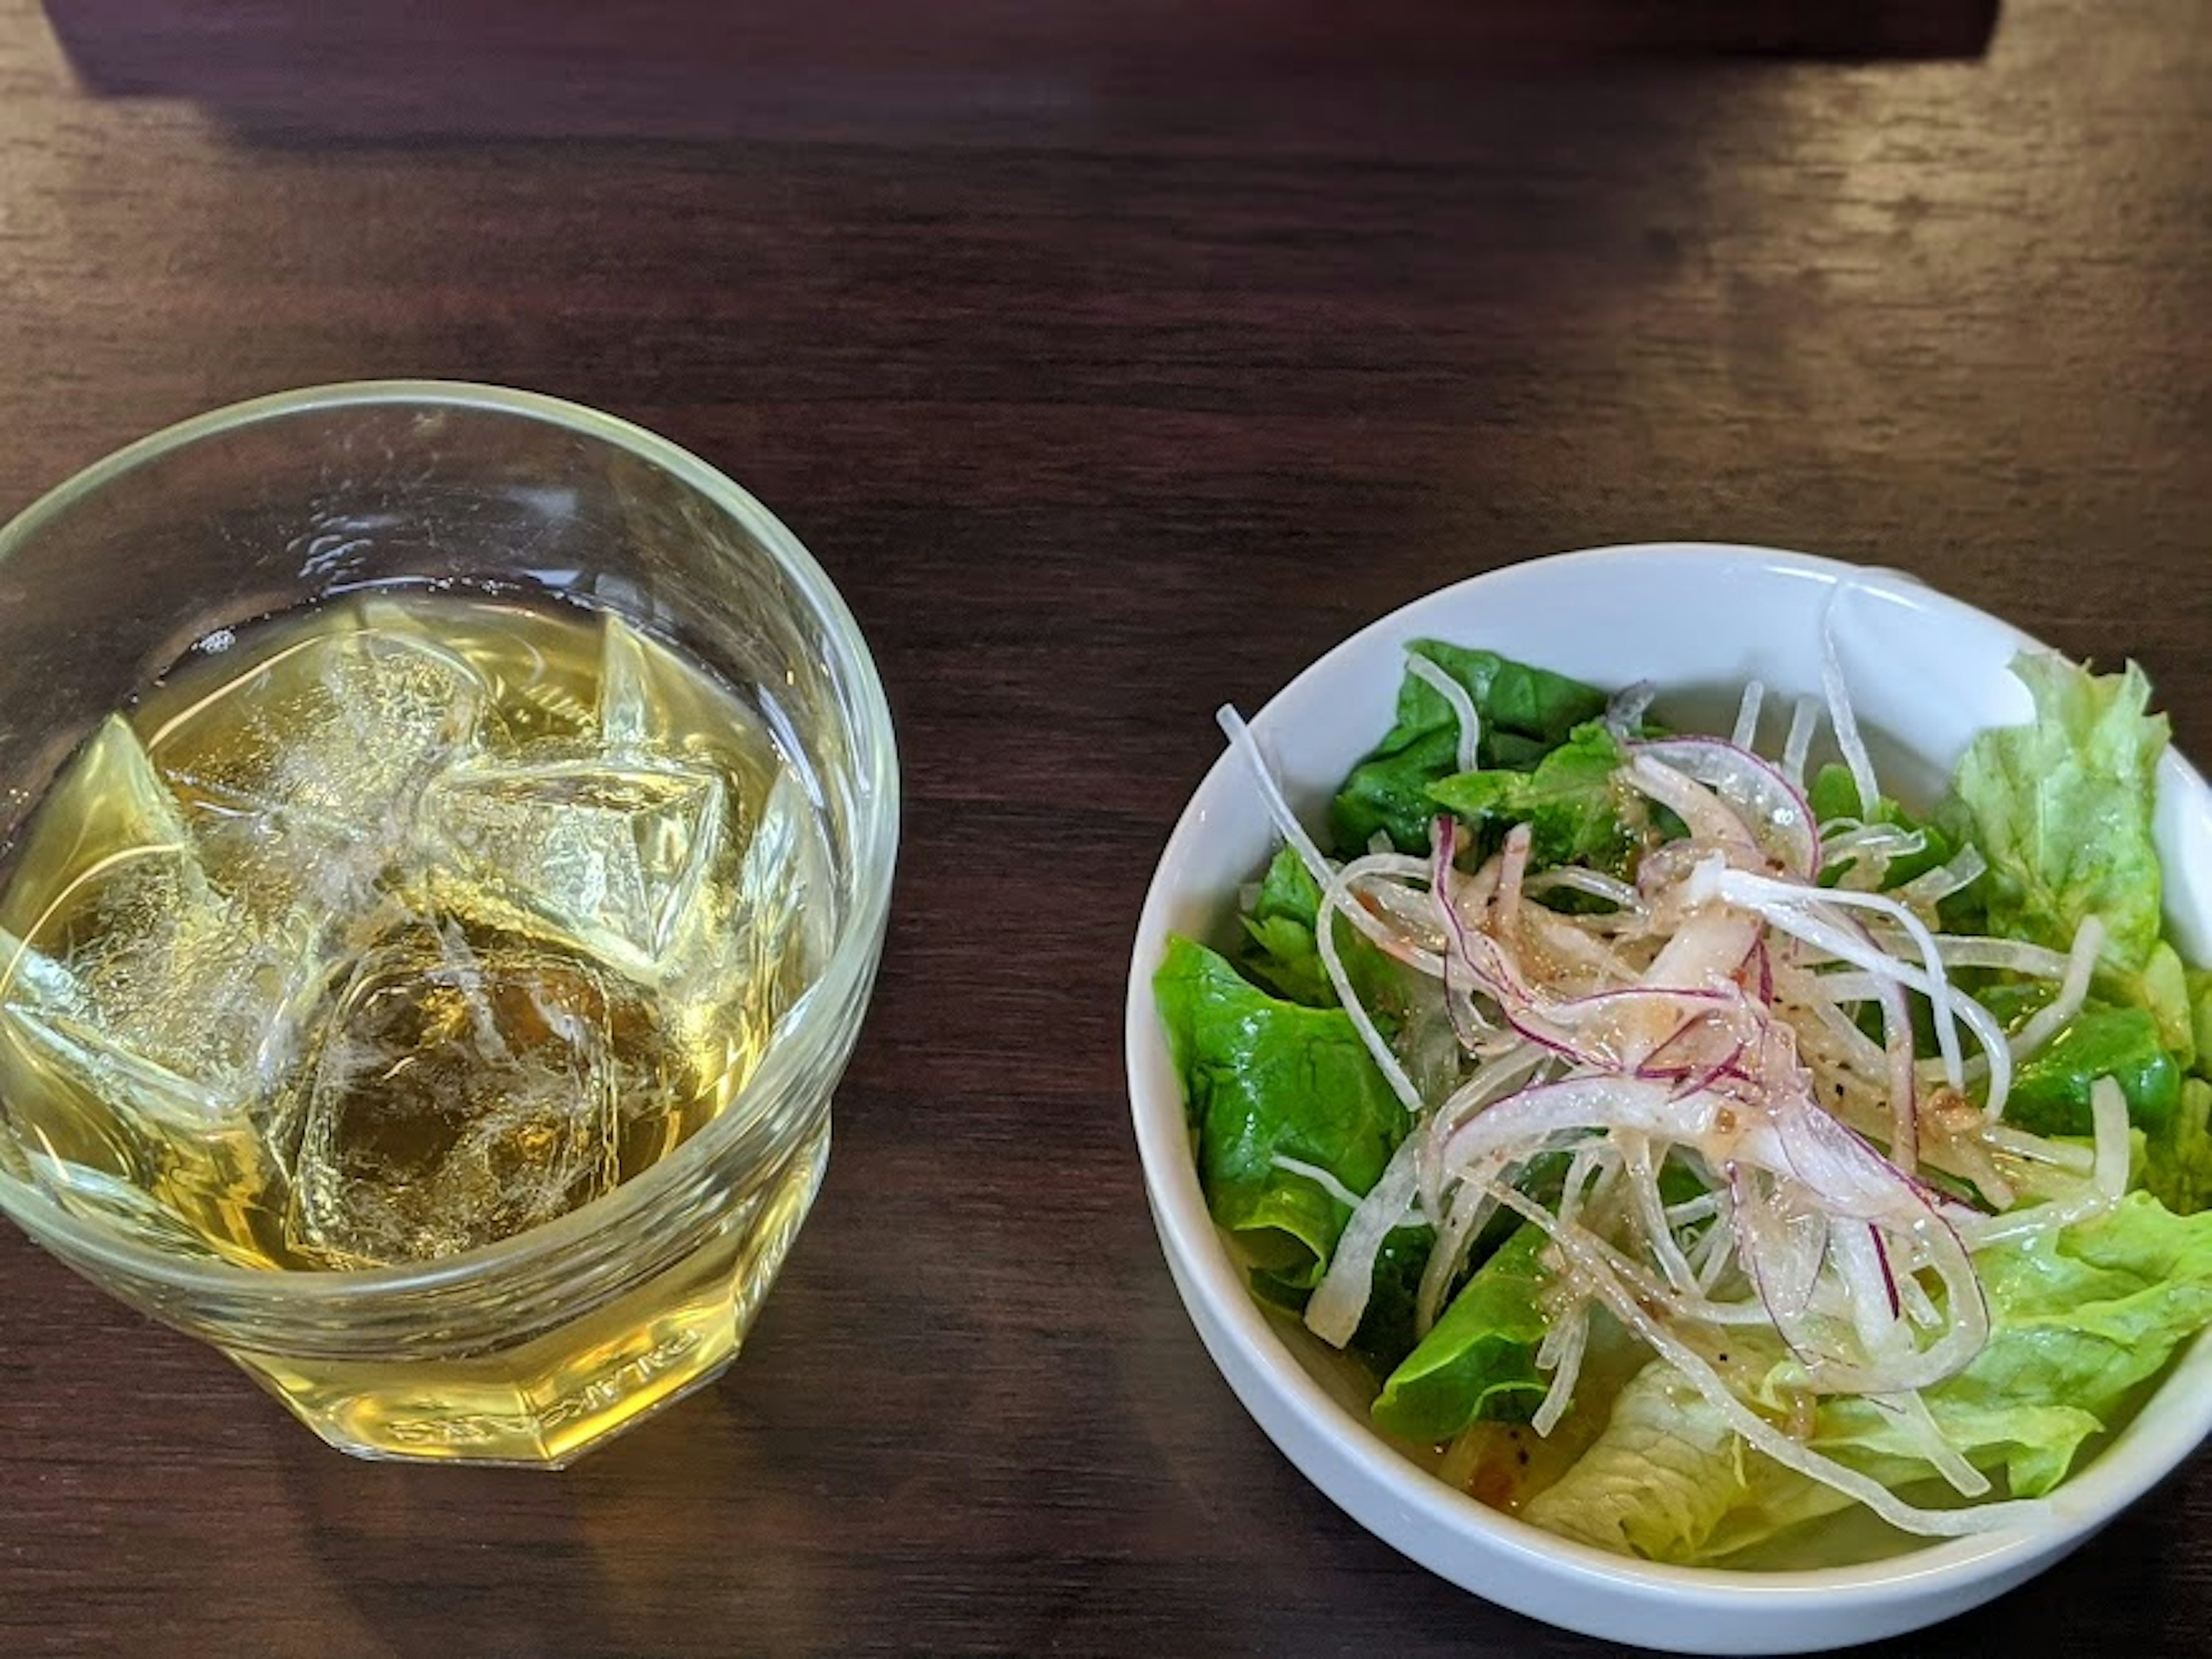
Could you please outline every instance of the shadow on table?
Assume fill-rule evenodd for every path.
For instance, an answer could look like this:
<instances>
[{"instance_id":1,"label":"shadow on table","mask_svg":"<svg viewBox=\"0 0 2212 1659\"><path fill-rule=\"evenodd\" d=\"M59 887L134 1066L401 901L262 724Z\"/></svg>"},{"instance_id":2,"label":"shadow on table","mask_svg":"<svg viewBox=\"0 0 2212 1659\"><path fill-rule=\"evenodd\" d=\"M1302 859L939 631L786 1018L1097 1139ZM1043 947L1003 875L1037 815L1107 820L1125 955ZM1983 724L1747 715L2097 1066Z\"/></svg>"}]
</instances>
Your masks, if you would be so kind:
<instances>
[{"instance_id":1,"label":"shadow on table","mask_svg":"<svg viewBox=\"0 0 2212 1659\"><path fill-rule=\"evenodd\" d=\"M1256 87L1327 98L1366 84L1464 84L1590 61L1741 58L1870 61L1979 57L1993 36L2000 0L1539 0L1468 6L1461 0L1390 0L1352 16L1333 0L1223 0L1199 8L1178 0L942 0L927 6L880 0L817 0L804 5L708 0L483 0L471 4L316 0L46 0L47 13L83 86L98 95L188 98L249 137L406 138L726 137L797 124L931 125L1068 113L1092 117L1167 96L1218 104L1226 118Z\"/></svg>"},{"instance_id":2,"label":"shadow on table","mask_svg":"<svg viewBox=\"0 0 2212 1659\"><path fill-rule=\"evenodd\" d=\"M746 1650L754 1637L781 1651L830 1616L801 1558L783 1545L803 1530L788 1515L789 1493L759 1478L760 1436L723 1389L706 1389L669 1414L562 1472L359 1463L309 1445L289 1464L295 1505L325 1582L393 1659L454 1659L471 1655L589 1655L608 1659L691 1650Z\"/></svg>"}]
</instances>

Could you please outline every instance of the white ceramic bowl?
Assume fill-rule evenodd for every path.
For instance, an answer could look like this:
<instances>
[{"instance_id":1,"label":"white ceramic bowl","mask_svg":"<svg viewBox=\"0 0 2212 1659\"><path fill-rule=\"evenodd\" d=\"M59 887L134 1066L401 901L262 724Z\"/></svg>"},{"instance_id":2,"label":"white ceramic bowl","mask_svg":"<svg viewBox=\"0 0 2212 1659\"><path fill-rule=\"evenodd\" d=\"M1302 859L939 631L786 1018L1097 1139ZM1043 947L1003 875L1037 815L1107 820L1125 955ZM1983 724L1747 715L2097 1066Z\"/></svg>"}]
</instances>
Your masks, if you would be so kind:
<instances>
[{"instance_id":1,"label":"white ceramic bowl","mask_svg":"<svg viewBox=\"0 0 2212 1659\"><path fill-rule=\"evenodd\" d=\"M1603 1638L1698 1652L1802 1651L1856 1643L1917 1628L1991 1599L2071 1551L2193 1451L2212 1430L2212 1337L2199 1340L2127 1429L2055 1493L2050 1524L1929 1545L1869 1565L1754 1572L1646 1565L1565 1541L1479 1504L1434 1479L1371 1431L1340 1370L1299 1327L1261 1311L1208 1215L1195 1173L1182 1106L1149 984L1171 932L1214 934L1274 842L1249 775L1226 755L1206 777L1174 830L1152 884L1135 939L1125 1029L1130 1094L1149 1200L1176 1284L1208 1351L1243 1403L1291 1462L1354 1519L1407 1556L1474 1593L1536 1618ZM1331 789L1389 726L1406 641L1425 636L1491 648L1611 688L1646 678L1663 688L1737 687L1753 676L1789 696L1817 694L1821 611L1838 582L1851 585L1835 613L1838 649L1863 724L1893 739L1885 775L1933 788L1978 729L2027 718L2030 702L2006 665L2028 636L1909 577L1786 552L1702 544L1605 549L1525 562L1441 590L1368 627L1302 673L1251 722L1301 817L1317 823ZM2169 753L2159 774L2158 829L2170 922L2191 960L2212 958L2212 790L2190 765Z\"/></svg>"}]
</instances>

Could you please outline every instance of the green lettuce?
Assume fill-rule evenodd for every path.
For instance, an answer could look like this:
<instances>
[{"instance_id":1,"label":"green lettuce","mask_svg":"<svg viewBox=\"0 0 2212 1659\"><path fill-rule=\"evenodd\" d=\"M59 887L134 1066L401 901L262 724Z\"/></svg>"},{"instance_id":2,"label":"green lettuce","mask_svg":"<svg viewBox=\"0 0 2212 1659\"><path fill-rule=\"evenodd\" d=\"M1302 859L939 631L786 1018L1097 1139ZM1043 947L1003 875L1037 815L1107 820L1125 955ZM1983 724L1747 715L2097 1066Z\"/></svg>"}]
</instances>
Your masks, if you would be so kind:
<instances>
[{"instance_id":1,"label":"green lettuce","mask_svg":"<svg viewBox=\"0 0 2212 1659\"><path fill-rule=\"evenodd\" d=\"M1716 1560L1849 1502L1841 1496L1752 1451L1683 1374L1663 1361L1646 1364L1615 1396L1606 1428L1556 1483L1529 1499L1522 1517L1553 1534L1621 1554L1691 1565Z\"/></svg>"},{"instance_id":2,"label":"green lettuce","mask_svg":"<svg viewBox=\"0 0 2212 1659\"><path fill-rule=\"evenodd\" d=\"M1458 770L1459 720L1442 694L1410 672L1401 684L1395 723L1382 742L1347 777L1331 805L1331 826L1337 851L1349 855L1363 851L1380 830L1403 853L1425 853L1437 807L1428 793L1430 786ZM1432 662L1468 691L1482 722L1478 757L1484 769L1528 769L1569 738L1576 727L1600 717L1607 704L1607 694L1573 679L1511 660L1492 652L1420 640L1408 648Z\"/></svg>"},{"instance_id":3,"label":"green lettuce","mask_svg":"<svg viewBox=\"0 0 2212 1659\"><path fill-rule=\"evenodd\" d=\"M2163 1131L2154 1138L2144 1138L2133 1174L2135 1181L2170 1208L2183 1214L2212 1211L2212 1082L2194 1076L2184 1081L2177 1109Z\"/></svg>"},{"instance_id":4,"label":"green lettuce","mask_svg":"<svg viewBox=\"0 0 2212 1659\"><path fill-rule=\"evenodd\" d=\"M1370 1298L1359 1326L1347 1346L1353 1353L1366 1361L1375 1376L1388 1376L1416 1346L1415 1316L1419 1284L1436 1240L1433 1230L1425 1225L1406 1225L1390 1232L1378 1253L1371 1280Z\"/></svg>"},{"instance_id":5,"label":"green lettuce","mask_svg":"<svg viewBox=\"0 0 2212 1659\"><path fill-rule=\"evenodd\" d=\"M2113 1425L2182 1346L2212 1322L2212 1212L2179 1217L2147 1194L2133 1194L2109 1217L2039 1238L1991 1247L1976 1258L1993 1320L1990 1339L1971 1365L1922 1395L1945 1436L1972 1462L2022 1498L2046 1493L2068 1474L2085 1443ZM1558 1482L1528 1504L1527 1518L1559 1533L1621 1553L1687 1564L1714 1561L1771 1539L1789 1527L1845 1506L1850 1500L1752 1451L1671 1365L1655 1361L1620 1392L1606 1430ZM1893 1490L1930 1487L1938 1478L1901 1418L1865 1397L1833 1395L1819 1405L1812 1444ZM1762 1393L1776 1405L1796 1373L1794 1362L1757 1346L1772 1337L1748 1332L1730 1338L1737 1367L1771 1361Z\"/></svg>"},{"instance_id":6,"label":"green lettuce","mask_svg":"<svg viewBox=\"0 0 2212 1659\"><path fill-rule=\"evenodd\" d=\"M1566 741L1546 754L1529 772L1496 769L1455 774L1430 785L1428 796L1481 832L1525 822L1530 825L1532 868L1575 862L1622 872L1634 845L1632 832L1622 817L1620 797L1613 778L1625 760L1620 744L1601 723L1592 722L1576 727Z\"/></svg>"},{"instance_id":7,"label":"green lettuce","mask_svg":"<svg viewBox=\"0 0 2212 1659\"><path fill-rule=\"evenodd\" d=\"M1316 1007L1335 1006L1338 1000L1319 957L1315 937L1321 890L1296 850L1286 844L1278 848L1243 921L1249 939L1241 964L1256 980L1286 1000Z\"/></svg>"},{"instance_id":8,"label":"green lettuce","mask_svg":"<svg viewBox=\"0 0 2212 1659\"><path fill-rule=\"evenodd\" d=\"M1285 845L1274 854L1243 919L1248 940L1238 965L1249 978L1289 1000L1316 1007L1338 1007L1339 1000L1319 956L1316 936L1321 889L1295 850ZM1407 975L1392 960L1340 916L1337 922L1336 944L1340 961L1357 995L1386 1034L1393 1032L1407 1001Z\"/></svg>"},{"instance_id":9,"label":"green lettuce","mask_svg":"<svg viewBox=\"0 0 2212 1659\"><path fill-rule=\"evenodd\" d=\"M2016 657L2012 668L2033 698L2035 717L2026 725L1991 728L1977 736L1959 764L1953 785L1954 801L1990 867L1979 884L1987 932L2066 951L2082 920L2095 915L2106 927L2101 966L2115 981L2138 989L2161 945L2160 871L2152 832L2155 767L2170 738L2166 717L2148 714L2150 684L2134 663L2118 675L2098 676L2055 653L2034 650ZM2148 1006L2146 997L2133 994L2125 1000Z\"/></svg>"},{"instance_id":10,"label":"green lettuce","mask_svg":"<svg viewBox=\"0 0 2212 1659\"><path fill-rule=\"evenodd\" d=\"M1240 1238L1256 1266L1286 1288L1311 1288L1332 1252L1350 1211L1318 1182L1276 1166L1282 1156L1324 1170L1355 1194L1371 1188L1408 1127L1405 1112L1342 1009L1312 1007L1273 997L1243 977L1225 957L1187 939L1176 938L1154 979L1154 992L1182 1085L1203 1190L1217 1223Z\"/></svg>"},{"instance_id":11,"label":"green lettuce","mask_svg":"<svg viewBox=\"0 0 2212 1659\"><path fill-rule=\"evenodd\" d=\"M2095 1131L2090 1101L2094 1082L2109 1075L2119 1084L2133 1125L2154 1132L2166 1129L2180 1102L2183 1078L2179 1065L2162 1043L2159 1022L2148 1010L2133 1006L2116 1008L2093 1001L2016 1071L2006 1107L2006 1121L2038 1134L2087 1136Z\"/></svg>"},{"instance_id":12,"label":"green lettuce","mask_svg":"<svg viewBox=\"0 0 2212 1659\"><path fill-rule=\"evenodd\" d=\"M1549 1384L1535 1366L1534 1358L1548 1325L1537 1297L1548 1275L1539 1261L1547 1240L1540 1229L1524 1224L1484 1262L1418 1346L1389 1376L1371 1408L1372 1418L1385 1430L1411 1439L1433 1443L1449 1438L1476 1420L1526 1421L1543 1399Z\"/></svg>"},{"instance_id":13,"label":"green lettuce","mask_svg":"<svg viewBox=\"0 0 2212 1659\"><path fill-rule=\"evenodd\" d=\"M1961 759L1943 815L1953 833L1972 839L1990 862L1987 874L1977 884L1982 932L2068 950L2082 921L2096 916L2106 930L2096 986L2104 1001L2147 1013L2174 1074L2212 1072L2212 1009L2204 975L2187 968L2161 930L2161 872L2153 836L2156 767L2170 738L2169 720L2148 712L2150 684L2136 665L2102 677L2049 652L2024 652L2012 665L2034 702L2033 720L1980 733ZM2203 1121L2155 1064L2133 1076L2155 1087L2129 1092L2132 1121L2148 1133L2137 1176L2147 1188L2184 1212L2212 1205L2212 1176Z\"/></svg>"}]
</instances>

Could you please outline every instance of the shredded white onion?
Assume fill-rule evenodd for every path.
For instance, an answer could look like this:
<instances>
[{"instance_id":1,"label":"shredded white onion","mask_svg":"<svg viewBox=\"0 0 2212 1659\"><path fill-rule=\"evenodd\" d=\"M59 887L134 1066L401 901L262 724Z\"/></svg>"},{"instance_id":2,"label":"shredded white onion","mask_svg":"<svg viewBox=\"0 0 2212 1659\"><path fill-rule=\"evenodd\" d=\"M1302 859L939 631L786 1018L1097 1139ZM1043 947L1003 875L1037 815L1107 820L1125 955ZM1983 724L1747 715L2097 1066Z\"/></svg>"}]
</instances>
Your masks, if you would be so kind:
<instances>
[{"instance_id":1,"label":"shredded white onion","mask_svg":"<svg viewBox=\"0 0 2212 1659\"><path fill-rule=\"evenodd\" d=\"M1481 726L1480 714L1468 690L1441 666L1409 647L1405 654L1406 671L1438 693L1451 708L1459 725L1456 753L1457 769L1462 773L1480 770L1479 750Z\"/></svg>"},{"instance_id":2,"label":"shredded white onion","mask_svg":"<svg viewBox=\"0 0 2212 1659\"><path fill-rule=\"evenodd\" d=\"M2124 1096L2117 1080L2109 1076L2098 1079L2092 1085L2091 1097L2095 1151L2092 1183L2107 1206L2117 1206L2125 1194L2130 1166L2130 1125Z\"/></svg>"},{"instance_id":3,"label":"shredded white onion","mask_svg":"<svg viewBox=\"0 0 2212 1659\"><path fill-rule=\"evenodd\" d=\"M1317 884L1328 883L1333 869L1290 808L1269 765L1243 720L1232 705L1224 704L1217 712L1217 720L1232 747L1244 757L1261 792L1262 800L1279 834L1294 848Z\"/></svg>"},{"instance_id":4,"label":"shredded white onion","mask_svg":"<svg viewBox=\"0 0 2212 1659\"><path fill-rule=\"evenodd\" d=\"M1947 969L1970 968L2000 969L2036 978L2063 979L2069 969L2069 955L2023 941L1938 933L1936 938L1940 956Z\"/></svg>"},{"instance_id":5,"label":"shredded white onion","mask_svg":"<svg viewBox=\"0 0 2212 1659\"><path fill-rule=\"evenodd\" d=\"M1624 911L1639 913L1645 908L1635 887L1616 878L1580 866L1561 866L1526 876L1522 882L1522 892L1531 896L1555 890L1574 890L1613 904Z\"/></svg>"},{"instance_id":6,"label":"shredded white onion","mask_svg":"<svg viewBox=\"0 0 2212 1659\"><path fill-rule=\"evenodd\" d=\"M1965 847L1947 863L1922 873L1896 890L1896 897L1917 909L1927 910L1972 884L1987 871L1987 863L1979 851L1971 845Z\"/></svg>"},{"instance_id":7,"label":"shredded white onion","mask_svg":"<svg viewBox=\"0 0 2212 1659\"><path fill-rule=\"evenodd\" d=\"M1304 1178L1321 1188L1328 1196L1350 1209L1357 1209L1363 1198L1342 1182L1334 1173L1321 1166L1279 1152L1270 1158L1272 1167Z\"/></svg>"},{"instance_id":8,"label":"shredded white onion","mask_svg":"<svg viewBox=\"0 0 2212 1659\"><path fill-rule=\"evenodd\" d=\"M1897 1413L1907 1427L1916 1449L1960 1495L1972 1498L1983 1497L1992 1489L1989 1479L1972 1466L1943 1434L1919 1392L1907 1391L1901 1394L1869 1396L1877 1404Z\"/></svg>"},{"instance_id":9,"label":"shredded white onion","mask_svg":"<svg viewBox=\"0 0 2212 1659\"><path fill-rule=\"evenodd\" d=\"M1874 768L1861 737L1835 641L1836 611L1852 588L1850 583L1839 583L1832 588L1821 614L1821 675L1832 727L1858 795L1862 814L1872 814L1881 797Z\"/></svg>"},{"instance_id":10,"label":"shredded white onion","mask_svg":"<svg viewBox=\"0 0 2212 1659\"><path fill-rule=\"evenodd\" d=\"M1765 688L1761 681L1753 679L1746 684L1730 740L1735 747L1748 749L1754 745Z\"/></svg>"},{"instance_id":11,"label":"shredded white onion","mask_svg":"<svg viewBox=\"0 0 2212 1659\"><path fill-rule=\"evenodd\" d=\"M1370 1194L1358 1200L1304 1314L1305 1324L1318 1336L1338 1348L1346 1346L1356 1333L1370 1300L1375 1262L1386 1237L1406 1221L1417 1189L1419 1139L1410 1134L1402 1140Z\"/></svg>"},{"instance_id":12,"label":"shredded white onion","mask_svg":"<svg viewBox=\"0 0 2212 1659\"><path fill-rule=\"evenodd\" d=\"M1539 1436L1549 1436L1570 1407L1587 1346L1589 1329L1589 1302L1578 1297L1571 1313L1555 1316L1542 1347L1537 1357L1538 1367L1552 1371L1552 1380L1545 1397L1532 1417L1531 1426ZM1555 1349L1552 1344L1554 1335L1560 1339Z\"/></svg>"},{"instance_id":13,"label":"shredded white onion","mask_svg":"<svg viewBox=\"0 0 2212 1659\"><path fill-rule=\"evenodd\" d=\"M1386 1080L1408 1111L1417 1115L1424 1109L1423 1099L1353 989L1335 941L1333 917L1339 914L1349 915L1359 908L1346 896L1349 881L1357 878L1358 861L1328 878L1318 905L1315 940L1317 955L1344 1009Z\"/></svg>"},{"instance_id":14,"label":"shredded white onion","mask_svg":"<svg viewBox=\"0 0 2212 1659\"><path fill-rule=\"evenodd\" d=\"M1747 872L1700 866L1699 873L1711 890L1723 897L1735 895L1772 925L1833 956L1929 998L1934 1011L1945 1077L1955 1090L1966 1086L1955 1026L1963 1021L1980 1042L1989 1069L1989 1115L1997 1116L2008 1093L2012 1068L2009 1047L1997 1022L1978 1002L1950 988L1931 933L1919 920L1887 896L1790 887ZM1881 912L1904 927L1919 947L1924 962L1918 968L1887 956L1868 938L1822 913L1830 906L1857 907Z\"/></svg>"},{"instance_id":15,"label":"shredded white onion","mask_svg":"<svg viewBox=\"0 0 2212 1659\"><path fill-rule=\"evenodd\" d=\"M2108 1212L2124 1195L2130 1169L2130 1131L2124 1095L2113 1078L2097 1079L2091 1090L2094 1152L2088 1178L2079 1182L2070 1194L1990 1216L1975 1216L1960 1224L1971 1248L1978 1250L2002 1243L2042 1236Z\"/></svg>"},{"instance_id":16,"label":"shredded white onion","mask_svg":"<svg viewBox=\"0 0 2212 1659\"><path fill-rule=\"evenodd\" d=\"M2078 1013L2085 1001L2104 939L2103 922L2094 914L2085 917L2078 927L2061 984L2052 1001L2036 1012L2010 1040L2010 1050L2014 1058L2024 1058L2035 1053L2059 1032Z\"/></svg>"},{"instance_id":17,"label":"shredded white onion","mask_svg":"<svg viewBox=\"0 0 2212 1659\"><path fill-rule=\"evenodd\" d=\"M1812 698L1802 698L1796 704L1785 741L1782 767L1784 773L1794 783L1802 787L1806 760L1817 720L1818 705Z\"/></svg>"}]
</instances>

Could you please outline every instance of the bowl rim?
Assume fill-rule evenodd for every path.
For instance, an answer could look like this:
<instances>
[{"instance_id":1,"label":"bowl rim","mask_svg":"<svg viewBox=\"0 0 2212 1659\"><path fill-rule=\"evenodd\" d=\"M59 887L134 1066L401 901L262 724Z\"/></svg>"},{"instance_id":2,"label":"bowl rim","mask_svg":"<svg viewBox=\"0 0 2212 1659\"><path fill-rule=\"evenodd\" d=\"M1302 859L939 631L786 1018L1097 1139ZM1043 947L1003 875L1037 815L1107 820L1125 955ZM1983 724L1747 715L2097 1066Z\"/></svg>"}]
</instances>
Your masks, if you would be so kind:
<instances>
[{"instance_id":1,"label":"bowl rim","mask_svg":"<svg viewBox=\"0 0 2212 1659\"><path fill-rule=\"evenodd\" d=\"M1205 1338L1207 1321L1249 1360L1273 1401L1305 1433L1342 1448L1392 1503L1442 1538L1471 1536L1504 1555L1563 1572L1578 1584L1646 1591L1679 1608L1742 1612L1747 1604L1808 1608L1844 1595L1869 1611L2020 1570L2094 1531L2182 1464L2212 1431L2212 1395L2204 1400L2183 1444L2148 1448L2123 1433L2049 1497L2050 1521L1932 1542L1873 1561L1841 1566L1765 1570L1668 1564L1620 1555L1552 1534L1458 1492L1400 1454L1370 1425L1342 1407L1299 1362L1242 1279L1202 1198L1178 1090L1150 1091L1145 1080L1164 1049L1149 983L1169 928L1170 868L1178 850L1206 830L1201 804L1237 759L1224 750L1200 780L1168 836L1146 893L1132 948L1124 1023L1124 1070L1147 1198L1180 1297ZM1474 590L1566 568L1668 561L1738 568L1748 562L1770 573L1872 591L1975 628L1993 629L2016 647L2046 647L2020 628L1904 572L1759 544L1718 542L1647 542L1615 544L1533 557L1465 578L1409 599L1342 639L1272 695L1249 722L1263 737L1272 712L1334 674L1375 637L1404 631L1408 615ZM2179 787L2212 811L2212 790L2195 767L2170 747L2160 763L2160 787ZM1342 1502L1263 1421L1267 1435L1331 1498ZM2212 1331L2206 1331L2179 1359L2212 1352Z\"/></svg>"},{"instance_id":2,"label":"bowl rim","mask_svg":"<svg viewBox=\"0 0 2212 1659\"><path fill-rule=\"evenodd\" d=\"M336 410L383 406L460 410L568 430L611 450L625 452L697 492L756 537L821 621L856 721L853 741L861 786L854 792L855 902L848 910L823 969L805 994L815 1008L835 1008L872 975L890 901L901 816L900 772L894 723L878 669L856 618L824 568L794 533L748 489L690 451L650 430L588 406L542 393L471 381L406 378L331 383L283 391L221 406L156 429L88 464L0 524L0 562L52 519L143 466L243 428ZM515 1237L428 1261L352 1270L271 1270L168 1255L69 1211L35 1188L0 1173L3 1206L37 1242L60 1243L72 1259L152 1286L201 1297L264 1294L280 1284L284 1298L305 1310L351 1308L366 1297L397 1301L460 1283L542 1268L586 1243L631 1223L753 1125L753 1114L726 1111L661 1160L605 1195ZM799 1071L844 1037L835 1025L799 1018L790 1041L771 1045L744 1089L757 1097L788 1087Z\"/></svg>"}]
</instances>

